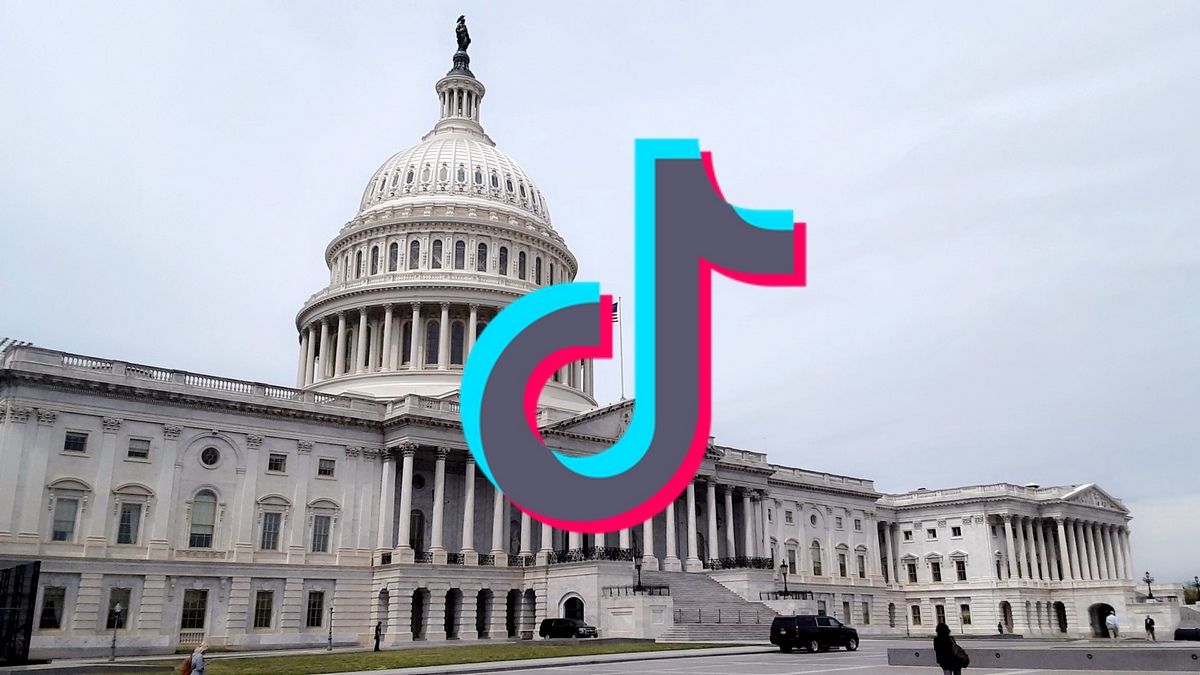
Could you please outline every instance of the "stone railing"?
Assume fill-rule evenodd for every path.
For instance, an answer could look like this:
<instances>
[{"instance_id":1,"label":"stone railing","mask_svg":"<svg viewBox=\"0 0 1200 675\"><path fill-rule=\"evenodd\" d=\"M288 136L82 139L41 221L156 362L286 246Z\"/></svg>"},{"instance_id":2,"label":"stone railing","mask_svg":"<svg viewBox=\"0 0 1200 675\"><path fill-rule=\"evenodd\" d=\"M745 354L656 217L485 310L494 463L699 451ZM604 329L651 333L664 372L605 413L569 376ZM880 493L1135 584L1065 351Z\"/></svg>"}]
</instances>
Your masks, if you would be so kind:
<instances>
[{"instance_id":1,"label":"stone railing","mask_svg":"<svg viewBox=\"0 0 1200 675\"><path fill-rule=\"evenodd\" d=\"M789 480L807 484L824 486L848 490L875 492L873 480L856 478L777 465L770 465L775 472L772 478L779 480Z\"/></svg>"},{"instance_id":2,"label":"stone railing","mask_svg":"<svg viewBox=\"0 0 1200 675\"><path fill-rule=\"evenodd\" d=\"M1002 483L996 484L934 490L921 490L902 494L886 495L881 500L883 504L896 506L937 501L948 499L964 499L1010 497L1042 497L1062 492L1062 488L1052 487L1029 487Z\"/></svg>"},{"instance_id":3,"label":"stone railing","mask_svg":"<svg viewBox=\"0 0 1200 675\"><path fill-rule=\"evenodd\" d=\"M535 556L532 555L507 554L507 564L511 567L531 567L535 565Z\"/></svg>"},{"instance_id":4,"label":"stone railing","mask_svg":"<svg viewBox=\"0 0 1200 675\"><path fill-rule=\"evenodd\" d=\"M756 557L739 556L704 560L704 568L712 570L741 569L764 569L769 570L773 569L773 559L765 557Z\"/></svg>"},{"instance_id":5,"label":"stone railing","mask_svg":"<svg viewBox=\"0 0 1200 675\"><path fill-rule=\"evenodd\" d=\"M392 552L382 552L380 558L380 565L388 565L392 564L393 558Z\"/></svg>"},{"instance_id":6,"label":"stone railing","mask_svg":"<svg viewBox=\"0 0 1200 675\"><path fill-rule=\"evenodd\" d=\"M460 405L458 401L430 398L411 394L387 403L385 414L389 416L405 413L415 414L430 413L444 413L450 415L458 415L460 411Z\"/></svg>"},{"instance_id":7,"label":"stone railing","mask_svg":"<svg viewBox=\"0 0 1200 675\"><path fill-rule=\"evenodd\" d=\"M434 554L430 551L419 551L414 554L414 563L421 564L433 564L434 560Z\"/></svg>"},{"instance_id":8,"label":"stone railing","mask_svg":"<svg viewBox=\"0 0 1200 675\"><path fill-rule=\"evenodd\" d=\"M461 553L447 553L447 564L452 565L465 565L465 554Z\"/></svg>"},{"instance_id":9,"label":"stone railing","mask_svg":"<svg viewBox=\"0 0 1200 675\"><path fill-rule=\"evenodd\" d=\"M495 566L496 562L495 554L480 554L478 558L478 566Z\"/></svg>"},{"instance_id":10,"label":"stone railing","mask_svg":"<svg viewBox=\"0 0 1200 675\"><path fill-rule=\"evenodd\" d=\"M794 599L809 600L813 599L813 593L810 591L778 591L760 592L760 601L769 601L785 599Z\"/></svg>"},{"instance_id":11,"label":"stone railing","mask_svg":"<svg viewBox=\"0 0 1200 675\"><path fill-rule=\"evenodd\" d=\"M633 562L633 553L631 549L612 547L588 547L558 551L550 551L547 560L548 564L562 564L566 563L601 560Z\"/></svg>"},{"instance_id":12,"label":"stone railing","mask_svg":"<svg viewBox=\"0 0 1200 675\"><path fill-rule=\"evenodd\" d=\"M674 624L732 624L736 625L745 624L771 624L776 615L768 610L752 610L719 608L715 609L693 608L695 609L674 609Z\"/></svg>"},{"instance_id":13,"label":"stone railing","mask_svg":"<svg viewBox=\"0 0 1200 675\"><path fill-rule=\"evenodd\" d=\"M661 596L670 596L670 590L669 585L633 585L631 586L610 586L602 588L602 595L609 597L616 597L640 595Z\"/></svg>"},{"instance_id":14,"label":"stone railing","mask_svg":"<svg viewBox=\"0 0 1200 675\"><path fill-rule=\"evenodd\" d=\"M334 284L310 296L305 305L310 305L326 298L357 289L374 286L387 286L400 284L457 283L479 286L488 286L514 290L522 294L530 292L541 287L530 280L519 280L515 275L511 276L463 270L444 270L403 270L367 276Z\"/></svg>"}]
</instances>

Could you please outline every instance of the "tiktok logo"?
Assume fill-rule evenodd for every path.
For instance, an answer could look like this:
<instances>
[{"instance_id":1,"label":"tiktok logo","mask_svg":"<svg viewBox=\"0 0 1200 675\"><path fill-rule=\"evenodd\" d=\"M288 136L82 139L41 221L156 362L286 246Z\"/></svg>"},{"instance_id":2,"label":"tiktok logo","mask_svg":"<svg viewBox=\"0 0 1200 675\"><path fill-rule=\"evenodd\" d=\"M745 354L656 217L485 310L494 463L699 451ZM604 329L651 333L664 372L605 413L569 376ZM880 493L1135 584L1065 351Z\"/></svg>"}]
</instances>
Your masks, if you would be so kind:
<instances>
[{"instance_id":1,"label":"tiktok logo","mask_svg":"<svg viewBox=\"0 0 1200 675\"><path fill-rule=\"evenodd\" d=\"M637 140L635 156L635 345L636 402L629 428L612 447L591 456L567 456L545 446L536 421L538 396L555 371L576 360L612 358L612 296L602 295L598 283L580 282L545 287L522 297L500 312L476 342L464 371L460 401L464 434L481 472L512 502L537 520L565 530L588 533L610 532L638 525L664 509L687 487L703 460L711 425L711 285L714 271L744 283L767 286L805 286L805 233L803 223L794 223L791 210L745 210L725 202L712 171L711 156L693 140Z\"/></svg>"}]
</instances>

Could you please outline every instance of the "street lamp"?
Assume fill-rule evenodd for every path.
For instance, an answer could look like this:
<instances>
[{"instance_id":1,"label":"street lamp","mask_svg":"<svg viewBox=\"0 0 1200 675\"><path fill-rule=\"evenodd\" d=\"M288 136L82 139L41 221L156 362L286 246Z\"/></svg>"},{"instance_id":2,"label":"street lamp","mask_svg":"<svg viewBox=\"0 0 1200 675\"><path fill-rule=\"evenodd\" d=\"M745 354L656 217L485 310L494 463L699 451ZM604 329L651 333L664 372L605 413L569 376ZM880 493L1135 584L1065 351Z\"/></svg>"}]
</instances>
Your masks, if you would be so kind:
<instances>
[{"instance_id":1,"label":"street lamp","mask_svg":"<svg viewBox=\"0 0 1200 675\"><path fill-rule=\"evenodd\" d=\"M122 605L118 602L113 608L113 634L111 644L111 649L109 659L110 662L115 661L117 636L117 629L120 624L120 615L123 610Z\"/></svg>"},{"instance_id":2,"label":"street lamp","mask_svg":"<svg viewBox=\"0 0 1200 675\"><path fill-rule=\"evenodd\" d=\"M1154 579L1148 571L1143 575L1142 581L1147 584L1148 590L1148 599L1152 599L1154 598L1151 585L1154 581Z\"/></svg>"},{"instance_id":3,"label":"street lamp","mask_svg":"<svg viewBox=\"0 0 1200 675\"><path fill-rule=\"evenodd\" d=\"M787 582L788 568L788 564L786 561L782 562L779 569L783 579L784 586L783 597L790 597L790 593L788 590Z\"/></svg>"},{"instance_id":4,"label":"street lamp","mask_svg":"<svg viewBox=\"0 0 1200 675\"><path fill-rule=\"evenodd\" d=\"M333 615L333 608L331 603L329 610L328 628L328 632L327 651L332 651L333 645L332 625Z\"/></svg>"},{"instance_id":5,"label":"street lamp","mask_svg":"<svg viewBox=\"0 0 1200 675\"><path fill-rule=\"evenodd\" d=\"M633 555L635 568L637 575L637 582L634 591L636 593L644 591L641 578L642 565L643 565L642 559L636 543L633 545Z\"/></svg>"}]
</instances>

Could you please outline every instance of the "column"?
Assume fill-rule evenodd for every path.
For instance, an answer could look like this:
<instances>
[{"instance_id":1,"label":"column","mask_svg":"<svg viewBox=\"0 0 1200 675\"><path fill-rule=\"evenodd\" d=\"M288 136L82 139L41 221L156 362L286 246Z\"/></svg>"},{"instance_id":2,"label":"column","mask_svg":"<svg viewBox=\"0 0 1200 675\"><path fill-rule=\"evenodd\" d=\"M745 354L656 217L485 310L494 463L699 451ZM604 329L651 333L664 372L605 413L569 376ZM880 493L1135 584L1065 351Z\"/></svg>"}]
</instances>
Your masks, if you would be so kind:
<instances>
[{"instance_id":1,"label":"column","mask_svg":"<svg viewBox=\"0 0 1200 675\"><path fill-rule=\"evenodd\" d=\"M1125 579L1127 574L1124 563L1123 552L1120 543L1120 527L1117 525L1110 525L1111 539L1113 543L1116 579Z\"/></svg>"},{"instance_id":2,"label":"column","mask_svg":"<svg viewBox=\"0 0 1200 675\"><path fill-rule=\"evenodd\" d=\"M1016 532L1017 554L1019 563L1017 566L1017 578L1027 578L1027 560L1026 539L1027 535L1026 522L1025 517L1017 517Z\"/></svg>"},{"instance_id":3,"label":"column","mask_svg":"<svg viewBox=\"0 0 1200 675\"><path fill-rule=\"evenodd\" d=\"M896 570L893 551L892 526L892 522L884 522L884 542L886 549L886 566L888 574L888 581L891 583L897 583Z\"/></svg>"},{"instance_id":4,"label":"column","mask_svg":"<svg viewBox=\"0 0 1200 675\"><path fill-rule=\"evenodd\" d=\"M1090 527L1091 540L1095 555L1096 565L1094 569L1094 577L1099 580L1104 580L1108 577L1105 565L1103 545L1100 533L1100 527L1099 523L1093 522Z\"/></svg>"},{"instance_id":5,"label":"column","mask_svg":"<svg viewBox=\"0 0 1200 675\"><path fill-rule=\"evenodd\" d=\"M1048 575L1047 579L1051 581L1062 581L1061 577L1058 573L1057 555L1054 544L1054 534L1049 523L1042 519L1042 539L1045 552L1046 550Z\"/></svg>"},{"instance_id":6,"label":"column","mask_svg":"<svg viewBox=\"0 0 1200 675\"><path fill-rule=\"evenodd\" d=\"M393 305L389 303L385 305L385 314L383 332L383 353L381 371L391 371L394 367L393 360L392 337L394 319L393 310Z\"/></svg>"},{"instance_id":7,"label":"column","mask_svg":"<svg viewBox=\"0 0 1200 675\"><path fill-rule=\"evenodd\" d=\"M412 371L418 370L420 366L421 350L419 349L420 323L420 302L415 302L411 304L412 309L410 331L410 357L409 370Z\"/></svg>"},{"instance_id":8,"label":"column","mask_svg":"<svg viewBox=\"0 0 1200 675\"><path fill-rule=\"evenodd\" d=\"M1082 522L1077 519L1073 519L1073 528L1075 535L1076 554L1079 562L1080 580L1085 581L1090 580L1091 576L1091 572L1088 559L1087 550Z\"/></svg>"},{"instance_id":9,"label":"column","mask_svg":"<svg viewBox=\"0 0 1200 675\"><path fill-rule=\"evenodd\" d=\"M630 530L627 528L619 531L619 548L624 549L631 549L631 535Z\"/></svg>"},{"instance_id":10,"label":"column","mask_svg":"<svg viewBox=\"0 0 1200 675\"><path fill-rule=\"evenodd\" d=\"M695 491L695 480L688 483L686 491L687 523L687 557L685 565L685 570L690 572L703 570L701 562L698 557L696 534Z\"/></svg>"},{"instance_id":11,"label":"column","mask_svg":"<svg viewBox=\"0 0 1200 675\"><path fill-rule=\"evenodd\" d=\"M1087 561L1088 577L1089 580L1095 580L1099 579L1099 574L1094 539L1092 535L1091 528L1092 524L1089 522L1082 525L1083 537L1084 544Z\"/></svg>"},{"instance_id":12,"label":"column","mask_svg":"<svg viewBox=\"0 0 1200 675\"><path fill-rule=\"evenodd\" d=\"M1055 518L1059 525L1060 531L1065 531L1066 544L1065 553L1067 560L1064 564L1064 570L1069 576L1072 581L1081 579L1080 568L1074 534L1074 523L1065 518Z\"/></svg>"},{"instance_id":13,"label":"column","mask_svg":"<svg viewBox=\"0 0 1200 675\"><path fill-rule=\"evenodd\" d=\"M1050 580L1046 545L1043 526L1041 519L1035 519L1032 524L1035 551L1038 559L1037 570L1038 578L1046 581Z\"/></svg>"},{"instance_id":14,"label":"column","mask_svg":"<svg viewBox=\"0 0 1200 675\"><path fill-rule=\"evenodd\" d=\"M666 549L666 555L664 559L663 569L666 571L681 571L681 566L678 556L678 552L676 538L677 523L675 513L675 500L671 500L666 507L666 523L665 527Z\"/></svg>"},{"instance_id":15,"label":"column","mask_svg":"<svg viewBox=\"0 0 1200 675\"><path fill-rule=\"evenodd\" d=\"M1062 572L1057 580L1064 581L1068 578L1074 581L1075 577L1075 572L1073 568L1068 545L1064 522L1064 518L1060 517L1054 517L1057 536L1059 555L1067 557L1061 561L1061 566Z\"/></svg>"},{"instance_id":16,"label":"column","mask_svg":"<svg viewBox=\"0 0 1200 675\"><path fill-rule=\"evenodd\" d=\"M443 545L445 486L445 471L446 459L449 453L449 447L439 447L436 452L431 541L430 551L433 555L434 564L445 564L447 559L446 551Z\"/></svg>"},{"instance_id":17,"label":"column","mask_svg":"<svg viewBox=\"0 0 1200 675\"><path fill-rule=\"evenodd\" d=\"M587 380L587 394L590 396L594 396L594 362L589 359L586 366Z\"/></svg>"},{"instance_id":18,"label":"column","mask_svg":"<svg viewBox=\"0 0 1200 675\"><path fill-rule=\"evenodd\" d=\"M93 491L88 501L81 501L77 521L80 525L77 540L85 543L84 556L89 557L102 557L109 540L106 531L106 525L110 517L109 506L113 498L112 487L112 478L116 455L117 436L123 421L119 418L105 417L102 420L102 433L98 448L93 448L91 452L95 454L97 462L97 468L89 478L93 484ZM46 461L44 454L38 453L33 456L42 462ZM38 448L44 453L46 448Z\"/></svg>"},{"instance_id":19,"label":"column","mask_svg":"<svg viewBox=\"0 0 1200 675\"><path fill-rule=\"evenodd\" d=\"M406 443L401 446L402 462L401 480L400 489L401 499L398 517L399 523L399 539L397 548L402 559L398 562L413 562L414 554L410 544L411 534L412 486L413 464L416 449L416 445L412 443Z\"/></svg>"},{"instance_id":20,"label":"column","mask_svg":"<svg viewBox=\"0 0 1200 675\"><path fill-rule=\"evenodd\" d=\"M768 521L768 494L765 490L758 492L759 516L759 522L761 526L761 535L759 542L758 554L762 557L770 557L769 544Z\"/></svg>"},{"instance_id":21,"label":"column","mask_svg":"<svg viewBox=\"0 0 1200 675\"><path fill-rule=\"evenodd\" d=\"M568 550L578 550L583 548L582 541L582 537L581 533L575 532L568 532Z\"/></svg>"},{"instance_id":22,"label":"column","mask_svg":"<svg viewBox=\"0 0 1200 675\"><path fill-rule=\"evenodd\" d=\"M300 336L297 377L297 388L305 386L306 359L308 337L306 329L300 329Z\"/></svg>"},{"instance_id":23,"label":"column","mask_svg":"<svg viewBox=\"0 0 1200 675\"><path fill-rule=\"evenodd\" d=\"M1134 579L1135 575L1130 542L1130 532L1127 526L1121 527L1121 538L1122 548L1125 558L1125 563L1127 574L1126 579Z\"/></svg>"},{"instance_id":24,"label":"column","mask_svg":"<svg viewBox=\"0 0 1200 675\"><path fill-rule=\"evenodd\" d=\"M652 571L658 571L659 567L659 562L654 550L654 539L653 516L643 523L643 538L642 549L643 567Z\"/></svg>"},{"instance_id":25,"label":"column","mask_svg":"<svg viewBox=\"0 0 1200 675\"><path fill-rule=\"evenodd\" d=\"M395 455L391 452L385 451L383 455L380 497L381 501L379 515L377 541L377 552L391 551L394 547L393 536L395 501L395 490L396 478Z\"/></svg>"},{"instance_id":26,"label":"column","mask_svg":"<svg viewBox=\"0 0 1200 675\"><path fill-rule=\"evenodd\" d=\"M450 334L449 325L449 311L450 303L446 302L440 303L441 311L439 330L438 370L447 370L449 365L449 357L450 351L449 338Z\"/></svg>"},{"instance_id":27,"label":"column","mask_svg":"<svg viewBox=\"0 0 1200 675\"><path fill-rule=\"evenodd\" d=\"M1116 578L1116 570L1114 550L1112 548L1110 536L1111 533L1109 524L1099 524L1098 529L1101 543L1104 550L1105 568L1105 578L1109 580Z\"/></svg>"},{"instance_id":28,"label":"column","mask_svg":"<svg viewBox=\"0 0 1200 675\"><path fill-rule=\"evenodd\" d=\"M474 548L475 485L475 473L476 465L474 459L468 454L465 469L465 487L462 535L462 541L460 550L464 556L464 565L473 565L477 564L478 555Z\"/></svg>"},{"instance_id":29,"label":"column","mask_svg":"<svg viewBox=\"0 0 1200 675\"><path fill-rule=\"evenodd\" d=\"M503 527L505 518L504 499L503 494L493 486L493 512L491 553L495 558L495 566L507 566L507 556L503 546Z\"/></svg>"},{"instance_id":30,"label":"column","mask_svg":"<svg viewBox=\"0 0 1200 675\"><path fill-rule=\"evenodd\" d=\"M519 554L523 556L533 555L532 545L531 541L532 535L532 526L531 517L528 513L522 512L520 538L520 549Z\"/></svg>"},{"instance_id":31,"label":"column","mask_svg":"<svg viewBox=\"0 0 1200 675\"><path fill-rule=\"evenodd\" d=\"M355 356L355 360L354 369L356 373L361 373L365 372L368 362L367 341L368 316L366 307L359 310L359 322L357 338L357 352ZM408 542L401 542L406 545Z\"/></svg>"},{"instance_id":32,"label":"column","mask_svg":"<svg viewBox=\"0 0 1200 675\"><path fill-rule=\"evenodd\" d=\"M552 543L553 531L551 526L543 522L541 525L541 538L538 555L537 565L544 565L548 563L548 557L553 548Z\"/></svg>"},{"instance_id":33,"label":"column","mask_svg":"<svg viewBox=\"0 0 1200 675\"><path fill-rule=\"evenodd\" d=\"M744 535L743 554L748 557L752 557L756 556L754 544L754 530L755 532L753 513L750 492L743 489L742 494L743 518Z\"/></svg>"},{"instance_id":34,"label":"column","mask_svg":"<svg viewBox=\"0 0 1200 675\"><path fill-rule=\"evenodd\" d=\"M329 318L324 316L321 320L321 325L320 342L318 356L319 370L315 381L323 381L329 377L329 353L330 349L329 340Z\"/></svg>"},{"instance_id":35,"label":"column","mask_svg":"<svg viewBox=\"0 0 1200 675\"><path fill-rule=\"evenodd\" d=\"M1015 555L1012 522L1013 516L1006 514L1003 517L1005 530L1007 562L1006 578L1011 579L1013 575L1014 568L1019 569L1017 565L1017 559Z\"/></svg>"},{"instance_id":36,"label":"column","mask_svg":"<svg viewBox=\"0 0 1200 675\"><path fill-rule=\"evenodd\" d=\"M305 336L304 340L305 348L305 365L304 382L305 386L313 384L315 380L315 375L316 337L313 328L311 324L305 328Z\"/></svg>"},{"instance_id":37,"label":"column","mask_svg":"<svg viewBox=\"0 0 1200 675\"><path fill-rule=\"evenodd\" d=\"M478 311L479 305L475 303L469 304L469 322L466 328L466 349L464 355L464 363L474 346L476 339L476 328L478 321Z\"/></svg>"},{"instance_id":38,"label":"column","mask_svg":"<svg viewBox=\"0 0 1200 675\"><path fill-rule=\"evenodd\" d=\"M345 361L346 317L345 312L338 312L338 330L336 342L336 352L334 356L335 366L333 377L342 375L345 371Z\"/></svg>"},{"instance_id":39,"label":"column","mask_svg":"<svg viewBox=\"0 0 1200 675\"><path fill-rule=\"evenodd\" d=\"M708 524L707 533L707 547L709 560L713 560L719 557L718 550L718 537L716 501L716 481L714 477L708 480L706 494L706 512Z\"/></svg>"},{"instance_id":40,"label":"column","mask_svg":"<svg viewBox=\"0 0 1200 675\"><path fill-rule=\"evenodd\" d=\"M723 491L724 493L724 504L726 531L726 557L732 558L736 556L735 522L733 508L733 486L726 486Z\"/></svg>"},{"instance_id":41,"label":"column","mask_svg":"<svg viewBox=\"0 0 1200 675\"><path fill-rule=\"evenodd\" d=\"M369 332L367 355L366 372L376 372L379 368L381 363L380 342L380 328L378 319L368 319Z\"/></svg>"}]
</instances>

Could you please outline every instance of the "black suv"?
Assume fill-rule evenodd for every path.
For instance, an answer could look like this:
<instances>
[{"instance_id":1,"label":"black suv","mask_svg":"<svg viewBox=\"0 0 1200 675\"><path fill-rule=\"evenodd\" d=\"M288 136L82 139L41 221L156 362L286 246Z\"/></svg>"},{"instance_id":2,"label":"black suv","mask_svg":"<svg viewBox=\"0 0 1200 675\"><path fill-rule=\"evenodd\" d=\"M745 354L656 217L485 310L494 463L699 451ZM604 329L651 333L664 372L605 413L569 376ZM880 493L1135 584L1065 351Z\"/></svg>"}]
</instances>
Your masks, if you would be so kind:
<instances>
[{"instance_id":1,"label":"black suv","mask_svg":"<svg viewBox=\"0 0 1200 675\"><path fill-rule=\"evenodd\" d=\"M563 618L547 618L540 624L539 635L544 638L592 638L597 637L597 629L580 620Z\"/></svg>"},{"instance_id":2,"label":"black suv","mask_svg":"<svg viewBox=\"0 0 1200 675\"><path fill-rule=\"evenodd\" d=\"M783 653L791 652L794 647L804 647L808 652L827 651L830 647L839 646L849 651L857 650L859 642L857 631L853 628L845 626L836 619L828 616L801 615L776 617L772 622L770 640L772 644L777 644Z\"/></svg>"}]
</instances>

